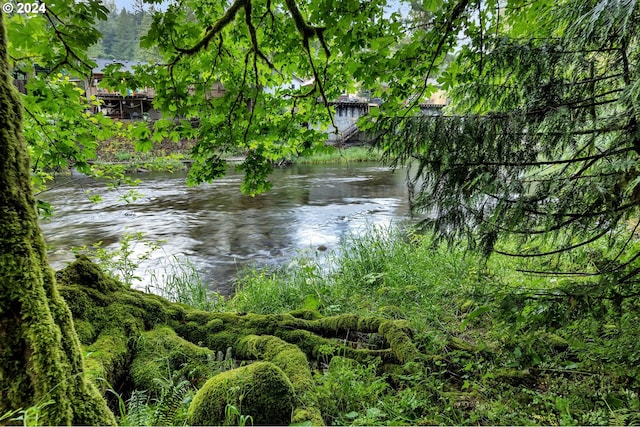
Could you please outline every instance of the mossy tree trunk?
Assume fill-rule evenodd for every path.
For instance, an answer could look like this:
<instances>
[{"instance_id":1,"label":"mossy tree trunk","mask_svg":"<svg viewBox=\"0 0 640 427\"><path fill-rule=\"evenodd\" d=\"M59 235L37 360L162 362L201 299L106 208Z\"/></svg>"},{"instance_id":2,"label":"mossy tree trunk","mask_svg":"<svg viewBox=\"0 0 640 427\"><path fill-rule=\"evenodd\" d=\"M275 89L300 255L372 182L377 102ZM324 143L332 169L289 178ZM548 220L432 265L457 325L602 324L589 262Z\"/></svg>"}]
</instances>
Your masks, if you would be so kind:
<instances>
[{"instance_id":1,"label":"mossy tree trunk","mask_svg":"<svg viewBox=\"0 0 640 427\"><path fill-rule=\"evenodd\" d=\"M39 423L50 425L88 424L93 425L115 424L115 419L99 392L85 377L80 344L73 325L70 311L56 288L55 277L47 262L44 240L38 225L37 213L30 183L30 170L27 149L22 133L22 117L20 100L13 86L7 56L7 45L3 14L0 12L0 416L10 411L39 406Z\"/></svg>"}]
</instances>

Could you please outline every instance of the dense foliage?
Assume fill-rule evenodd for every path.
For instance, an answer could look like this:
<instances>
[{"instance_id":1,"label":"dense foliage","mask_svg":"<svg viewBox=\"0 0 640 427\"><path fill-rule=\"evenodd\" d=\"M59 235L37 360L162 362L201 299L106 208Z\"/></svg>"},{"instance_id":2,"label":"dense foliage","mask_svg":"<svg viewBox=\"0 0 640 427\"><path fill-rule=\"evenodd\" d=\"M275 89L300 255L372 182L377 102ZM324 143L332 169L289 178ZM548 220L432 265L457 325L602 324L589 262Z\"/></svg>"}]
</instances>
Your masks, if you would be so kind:
<instances>
[{"instance_id":1,"label":"dense foliage","mask_svg":"<svg viewBox=\"0 0 640 427\"><path fill-rule=\"evenodd\" d=\"M584 296L564 299L555 280L531 277L514 271L518 264L512 257L494 257L486 264L481 256L471 255L461 243L454 248L435 244L430 237L401 230L377 228L357 237L347 237L335 252L319 254L316 250L301 254L285 266L246 270L238 277L236 294L228 299L213 295L191 275L180 274L161 292L171 300L185 302L211 313L195 312L190 315L202 328L207 317L224 319L239 314L246 322L270 318L272 327L290 315L330 319L392 319L411 330L411 339L422 356L417 361L396 365L381 357L353 358L365 349L377 349L386 344L382 337L353 327L336 335L326 329L316 347L300 344L313 371L313 402L328 425L574 425L637 424L640 420L640 397L638 393L638 306L636 300L615 301ZM242 344L209 346L218 349L214 357L211 351L181 340L165 325L140 334L134 350L136 360L130 368L136 390L129 392L130 381L111 382L115 390L119 390L121 425L151 425L161 416L165 425L181 425L204 372L232 372L246 357ZM224 396L213 400L219 413L227 403L229 423L237 424L258 412L238 401L236 387ZM102 327L99 321L87 323L87 304L72 304L81 338L89 343ZM148 310L149 314L133 316L152 319L163 318L148 302L160 299L150 294L144 303L130 297L125 301L136 301L134 312ZM198 337L196 324L182 321L174 326L183 338ZM74 285L62 288L69 301L84 301L76 295L81 288ZM278 332L286 341L307 336L291 328L291 335ZM90 346L92 364L100 357L98 341ZM119 289L120 296L108 299L120 301L134 291ZM211 344L217 335L213 331L204 339ZM229 374L217 377L214 383L229 378ZM184 354L196 355L185 364ZM62 278L80 263L59 274ZM588 252L581 248L577 252L588 258ZM225 332L238 330L230 324Z\"/></svg>"},{"instance_id":2,"label":"dense foliage","mask_svg":"<svg viewBox=\"0 0 640 427\"><path fill-rule=\"evenodd\" d=\"M309 253L276 270L248 270L239 281L238 293L219 309L252 310L263 313L282 313L302 308L315 309L326 315L359 314L406 320L412 331L417 349L433 358L423 364L408 364L397 372L387 372L373 361L368 364L352 364L326 356L329 366L317 376L322 411L328 423L334 425L631 425L640 422L640 398L637 387L640 373L637 367L640 348L637 340L639 308L637 297L619 301L594 297L585 293L567 299L558 280L517 273L521 260L503 256L492 257L487 264L481 256L468 253L467 246L459 242L453 247L435 244L431 236L374 228L362 236L347 238L336 252L320 259ZM590 251L579 247L573 268L578 268L590 255Z\"/></svg>"},{"instance_id":3,"label":"dense foliage","mask_svg":"<svg viewBox=\"0 0 640 427\"><path fill-rule=\"evenodd\" d=\"M86 50L102 36L94 26L107 16L108 10L98 1L83 2L75 6L73 1L49 3L45 12L25 15L15 13L7 17L8 55L14 78L24 83L26 93L21 97L24 110L24 136L28 144L34 183L37 191L42 190L54 171L66 170L72 166L81 172L89 174L95 173L87 161L94 159L99 142L119 134L119 127L101 114L89 115L88 110L97 103L97 99L88 99L85 95L83 80L89 76L93 66Z\"/></svg>"},{"instance_id":4,"label":"dense foliage","mask_svg":"<svg viewBox=\"0 0 640 427\"><path fill-rule=\"evenodd\" d=\"M519 240L523 245L512 255L522 257L545 257L545 265L533 269L566 273L555 256L604 238L612 246L624 240L628 243L577 270L575 275L607 273L615 283L634 281L638 272L637 253L631 245L638 227L638 199L640 179L636 165L640 151L638 136L638 75L635 65L638 59L638 11L635 1L610 1L526 2L514 1L477 3L474 16L459 21L464 34L456 61L441 74L440 80L451 96L452 103L446 115L436 118L400 117L380 119L376 130L383 135L380 144L392 162L415 165L412 180L416 207L433 214L428 224L441 238L454 239L463 235L487 253L500 248L500 236ZM540 245L553 240L552 247L542 250Z\"/></svg>"}]
</instances>

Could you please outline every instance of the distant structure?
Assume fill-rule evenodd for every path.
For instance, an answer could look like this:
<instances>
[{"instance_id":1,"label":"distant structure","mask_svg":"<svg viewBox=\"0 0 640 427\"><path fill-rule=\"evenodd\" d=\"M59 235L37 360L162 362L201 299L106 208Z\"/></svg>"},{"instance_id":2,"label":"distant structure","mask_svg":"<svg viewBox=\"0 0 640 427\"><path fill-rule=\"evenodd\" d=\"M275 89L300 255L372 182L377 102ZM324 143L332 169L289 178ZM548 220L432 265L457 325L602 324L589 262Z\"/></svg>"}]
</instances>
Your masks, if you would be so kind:
<instances>
[{"instance_id":1,"label":"distant structure","mask_svg":"<svg viewBox=\"0 0 640 427\"><path fill-rule=\"evenodd\" d=\"M448 103L445 92L439 89L425 102L419 104L422 115L433 116L441 115L444 108Z\"/></svg>"},{"instance_id":2,"label":"distant structure","mask_svg":"<svg viewBox=\"0 0 640 427\"><path fill-rule=\"evenodd\" d=\"M100 83L104 77L104 71L107 66L115 64L121 65L121 71L134 72L133 67L146 64L142 62L124 60L96 59L96 66L92 71L92 80L85 83L87 96L93 96L102 101L102 105L96 107L95 112L101 112L110 117L125 120L156 120L161 118L161 113L153 107L153 100L155 96L155 89L150 87L136 88L128 88L126 93L112 91L99 87ZM207 98L224 96L225 90L221 83L214 83L206 94ZM191 94L195 93L195 88L188 90Z\"/></svg>"},{"instance_id":3,"label":"distant structure","mask_svg":"<svg viewBox=\"0 0 640 427\"><path fill-rule=\"evenodd\" d=\"M133 72L133 67L137 65L144 65L140 62L124 60L96 59L95 61L97 65L92 71L92 76L91 80L85 83L86 93L88 97L95 96L98 100L102 101L102 105L95 107L95 112L101 112L107 116L114 118L121 119L140 120L144 119L153 120L160 118L160 113L154 109L152 103L155 96L155 89L146 87L131 89L127 89L127 93L123 94L119 92L111 91L98 87L104 76L104 71L107 66L117 64L122 66L121 71Z\"/></svg>"},{"instance_id":4,"label":"distant structure","mask_svg":"<svg viewBox=\"0 0 640 427\"><path fill-rule=\"evenodd\" d=\"M333 121L335 125L331 125L328 130L327 139L327 143L334 145L356 145L369 142L371 136L364 133L357 126L357 122L360 117L368 115L372 108L377 108L384 102L378 98L371 99L347 94L341 96L336 100L329 103L335 110ZM446 96L445 92L439 89L427 100L419 104L420 111L423 115L430 116L441 115L448 102Z\"/></svg>"},{"instance_id":5,"label":"distant structure","mask_svg":"<svg viewBox=\"0 0 640 427\"><path fill-rule=\"evenodd\" d=\"M336 100L328 104L335 108L335 113L333 119L333 124L329 126L327 133L327 143L331 145L353 145L365 143L366 139L364 133L359 130L356 124L359 118L369 114L371 108L377 108L379 104L371 102L366 98L350 95L342 95Z\"/></svg>"},{"instance_id":6,"label":"distant structure","mask_svg":"<svg viewBox=\"0 0 640 427\"><path fill-rule=\"evenodd\" d=\"M24 94L27 94L27 89L26 85L29 79L33 75L37 75L41 73L48 73L52 71L48 68L45 68L35 64L31 72L27 72L16 69L12 72L14 86L18 89L18 91Z\"/></svg>"},{"instance_id":7,"label":"distant structure","mask_svg":"<svg viewBox=\"0 0 640 427\"><path fill-rule=\"evenodd\" d=\"M121 71L133 72L136 65L147 65L137 61L106 59L95 59L96 66L92 71L92 77L86 80L76 79L76 83L85 89L87 97L95 96L98 100L102 101L100 105L92 108L94 113L100 112L112 118L122 120L156 120L161 118L161 113L153 107L153 101L156 94L154 88L147 87L139 88L129 88L123 93L101 88L100 84L105 75L104 70L110 65L119 64ZM332 123L327 130L327 143L331 145L355 145L367 143L370 138L357 127L357 121L362 117L368 115L373 108L377 108L384 102L379 98L373 98L344 94L327 104L335 110ZM438 89L429 99L419 104L420 111L423 115L430 116L440 115L448 102L444 91ZM313 85L313 79L307 80L293 76L290 82L278 87L270 88L264 88L265 92L273 94L279 89L288 89L295 90ZM26 93L26 85L29 75L18 71L14 71L14 84L21 92ZM220 83L214 83L205 95L209 98L223 97L225 93L225 87ZM34 74L49 71L35 65ZM190 92L195 94L195 89L191 87ZM429 84L437 84L434 80Z\"/></svg>"},{"instance_id":8,"label":"distant structure","mask_svg":"<svg viewBox=\"0 0 640 427\"><path fill-rule=\"evenodd\" d=\"M14 85L18 90L20 92L24 94L27 94L26 85L28 74L17 70L13 72L13 81Z\"/></svg>"}]
</instances>

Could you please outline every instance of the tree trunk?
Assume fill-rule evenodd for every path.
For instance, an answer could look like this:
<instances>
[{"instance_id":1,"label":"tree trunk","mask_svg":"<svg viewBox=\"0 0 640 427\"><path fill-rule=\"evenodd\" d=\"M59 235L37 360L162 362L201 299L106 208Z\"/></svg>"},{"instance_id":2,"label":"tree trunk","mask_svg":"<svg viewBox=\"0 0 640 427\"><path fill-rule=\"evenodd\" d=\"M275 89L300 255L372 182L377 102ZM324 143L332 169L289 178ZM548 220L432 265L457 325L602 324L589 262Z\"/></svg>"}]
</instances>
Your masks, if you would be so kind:
<instances>
[{"instance_id":1,"label":"tree trunk","mask_svg":"<svg viewBox=\"0 0 640 427\"><path fill-rule=\"evenodd\" d=\"M30 169L27 149L22 133L22 115L19 97L13 86L7 56L7 43L2 12L0 15L0 418L12 411L31 409L28 413L37 415L39 424L51 425L87 424L92 425L115 424L115 418L94 385L86 379L80 344L73 325L70 311L58 292L53 272L47 262L44 240L38 225L37 213L30 183Z\"/></svg>"}]
</instances>

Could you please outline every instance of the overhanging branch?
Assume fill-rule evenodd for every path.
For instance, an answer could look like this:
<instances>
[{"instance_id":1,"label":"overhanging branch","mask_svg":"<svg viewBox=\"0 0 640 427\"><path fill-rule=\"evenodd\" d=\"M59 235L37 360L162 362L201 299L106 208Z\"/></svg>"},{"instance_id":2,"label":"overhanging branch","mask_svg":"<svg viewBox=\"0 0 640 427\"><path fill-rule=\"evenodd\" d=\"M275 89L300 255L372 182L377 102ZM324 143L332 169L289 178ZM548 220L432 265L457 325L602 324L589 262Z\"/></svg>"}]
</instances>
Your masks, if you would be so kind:
<instances>
[{"instance_id":1,"label":"overhanging branch","mask_svg":"<svg viewBox=\"0 0 640 427\"><path fill-rule=\"evenodd\" d=\"M200 41L190 48L180 48L176 47L176 50L181 54L188 55L192 55L207 47L213 38L218 34L229 24L234 20L236 15L241 8L245 6L245 3L249 0L236 0L225 13L211 28Z\"/></svg>"}]
</instances>

